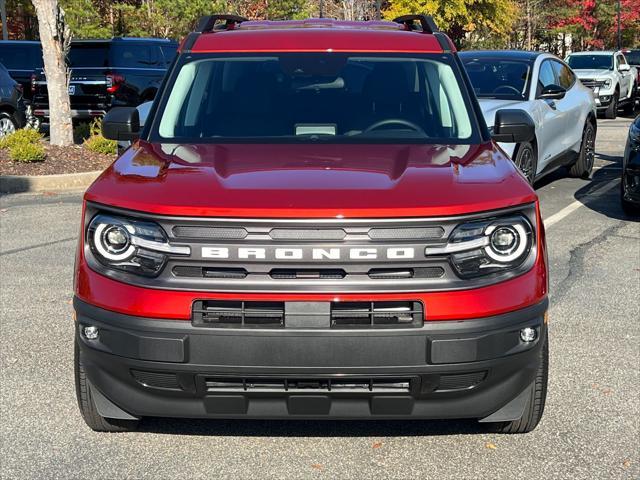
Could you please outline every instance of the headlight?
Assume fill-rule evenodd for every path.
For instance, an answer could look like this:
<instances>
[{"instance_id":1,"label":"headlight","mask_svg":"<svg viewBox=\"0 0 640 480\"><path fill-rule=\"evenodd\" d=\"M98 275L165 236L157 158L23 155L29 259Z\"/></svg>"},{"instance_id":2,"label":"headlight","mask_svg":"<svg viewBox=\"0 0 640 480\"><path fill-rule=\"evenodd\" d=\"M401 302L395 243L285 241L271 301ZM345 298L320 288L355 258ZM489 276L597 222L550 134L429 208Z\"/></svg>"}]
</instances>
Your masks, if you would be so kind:
<instances>
[{"instance_id":1,"label":"headlight","mask_svg":"<svg viewBox=\"0 0 640 480\"><path fill-rule=\"evenodd\" d=\"M447 245L443 247L426 247L425 255L438 255L449 254L450 262L457 274L463 278L473 278L514 269L520 267L530 256L534 241L533 229L528 219L520 215L513 215L508 217L465 223L455 228L450 237Z\"/></svg>"},{"instance_id":2,"label":"headlight","mask_svg":"<svg viewBox=\"0 0 640 480\"><path fill-rule=\"evenodd\" d=\"M612 83L611 79L607 79L602 82L604 87L605 88L607 89L611 87Z\"/></svg>"},{"instance_id":3,"label":"headlight","mask_svg":"<svg viewBox=\"0 0 640 480\"><path fill-rule=\"evenodd\" d=\"M165 233L159 225L149 222L145 222L103 214L98 214L92 220L87 231L87 242L93 254L100 263L111 268L147 276L154 276L158 274L168 258L168 254L181 255L190 255L190 248L186 246L175 246L168 243Z\"/></svg>"}]
</instances>

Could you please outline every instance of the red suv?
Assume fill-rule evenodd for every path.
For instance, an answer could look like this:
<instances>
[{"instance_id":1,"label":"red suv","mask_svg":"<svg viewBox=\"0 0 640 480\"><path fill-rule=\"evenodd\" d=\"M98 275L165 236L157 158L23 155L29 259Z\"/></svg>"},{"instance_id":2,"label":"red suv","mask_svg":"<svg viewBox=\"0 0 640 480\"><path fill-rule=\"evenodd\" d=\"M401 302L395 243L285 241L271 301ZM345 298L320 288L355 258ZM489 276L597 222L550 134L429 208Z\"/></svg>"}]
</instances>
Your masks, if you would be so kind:
<instances>
[{"instance_id":1,"label":"red suv","mask_svg":"<svg viewBox=\"0 0 640 480\"><path fill-rule=\"evenodd\" d=\"M533 121L520 110L498 111L492 140L463 67L450 40L427 17L410 15L388 22L345 22L323 19L262 23L226 14L202 18L198 30L184 40L140 133L138 109L114 108L104 118L103 133L109 138L135 143L86 191L75 275L75 365L78 402L86 423L96 431L132 430L143 416L217 418L389 419L474 418L507 432L529 432L540 421L546 396L548 353L546 316L548 283L544 234L537 197L525 179L493 141L524 142L533 138Z\"/></svg>"}]
</instances>

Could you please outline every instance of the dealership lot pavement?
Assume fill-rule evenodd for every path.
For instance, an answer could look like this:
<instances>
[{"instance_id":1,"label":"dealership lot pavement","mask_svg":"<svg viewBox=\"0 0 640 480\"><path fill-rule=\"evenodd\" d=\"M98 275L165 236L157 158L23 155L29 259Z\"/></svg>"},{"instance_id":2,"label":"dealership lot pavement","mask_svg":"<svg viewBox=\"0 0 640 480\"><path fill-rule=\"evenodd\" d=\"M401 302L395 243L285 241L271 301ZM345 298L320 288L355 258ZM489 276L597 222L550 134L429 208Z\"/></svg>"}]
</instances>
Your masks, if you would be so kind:
<instances>
[{"instance_id":1,"label":"dealership lot pavement","mask_svg":"<svg viewBox=\"0 0 640 480\"><path fill-rule=\"evenodd\" d=\"M562 172L543 180L537 188L547 226L551 273L551 365L549 397L544 418L536 431L528 435L508 436L483 433L473 422L308 422L205 421L151 419L144 422L140 432L128 434L96 434L83 424L75 403L72 362L73 323L71 313L73 255L80 213L80 195L5 196L0 199L0 329L1 363L0 473L2 478L216 478L440 478L639 478L640 470L640 223L623 215L618 196L620 160L630 119L600 120L597 144L598 160L592 181L567 178Z\"/></svg>"}]
</instances>

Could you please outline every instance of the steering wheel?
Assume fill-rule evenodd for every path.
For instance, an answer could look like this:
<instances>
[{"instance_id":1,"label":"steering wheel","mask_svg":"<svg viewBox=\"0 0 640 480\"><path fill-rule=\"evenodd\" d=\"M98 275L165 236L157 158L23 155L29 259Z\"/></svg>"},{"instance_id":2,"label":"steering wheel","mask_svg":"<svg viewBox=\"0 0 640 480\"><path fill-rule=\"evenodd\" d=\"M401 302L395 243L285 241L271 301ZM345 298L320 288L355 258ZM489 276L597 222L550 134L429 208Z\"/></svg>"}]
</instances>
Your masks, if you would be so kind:
<instances>
[{"instance_id":1,"label":"steering wheel","mask_svg":"<svg viewBox=\"0 0 640 480\"><path fill-rule=\"evenodd\" d=\"M376 122L365 129L363 133L367 133L381 128L382 127L390 125L398 125L407 127L415 131L424 135L424 136L428 136L424 130L418 125L410 121L403 119L393 118L391 119L386 119Z\"/></svg>"},{"instance_id":2,"label":"steering wheel","mask_svg":"<svg viewBox=\"0 0 640 480\"><path fill-rule=\"evenodd\" d=\"M514 92L518 95L521 95L521 92L515 87L508 85L503 85L498 87L492 92L496 94L500 92L500 90L507 90L511 91L509 92L510 94L512 90Z\"/></svg>"}]
</instances>

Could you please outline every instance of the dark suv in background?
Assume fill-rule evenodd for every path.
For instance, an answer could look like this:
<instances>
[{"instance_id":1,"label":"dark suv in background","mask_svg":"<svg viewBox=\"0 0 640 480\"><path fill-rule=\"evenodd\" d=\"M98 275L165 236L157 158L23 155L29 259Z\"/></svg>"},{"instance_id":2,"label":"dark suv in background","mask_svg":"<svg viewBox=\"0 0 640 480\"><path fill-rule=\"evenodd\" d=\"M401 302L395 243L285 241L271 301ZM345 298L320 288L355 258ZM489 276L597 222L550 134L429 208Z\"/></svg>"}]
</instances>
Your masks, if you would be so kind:
<instances>
[{"instance_id":1,"label":"dark suv in background","mask_svg":"<svg viewBox=\"0 0 640 480\"><path fill-rule=\"evenodd\" d=\"M12 133L17 129L23 127L25 123L25 106L23 101L22 86L13 79L5 67L0 62L0 138Z\"/></svg>"},{"instance_id":2,"label":"dark suv in background","mask_svg":"<svg viewBox=\"0 0 640 480\"><path fill-rule=\"evenodd\" d=\"M116 38L108 40L85 40L72 42L68 60L71 73L69 88L70 99L73 118L84 119L104 115L112 106L136 106L146 101L153 99L170 63L176 55L177 43L169 40L161 39L129 38ZM41 119L49 116L46 80L40 71L34 82L35 90L33 104L34 115Z\"/></svg>"},{"instance_id":3,"label":"dark suv in background","mask_svg":"<svg viewBox=\"0 0 640 480\"><path fill-rule=\"evenodd\" d=\"M42 49L39 41L0 41L0 63L2 63L11 77L21 85L25 102L28 103L32 100L32 91L31 84L34 74L42 72L43 62Z\"/></svg>"}]
</instances>

